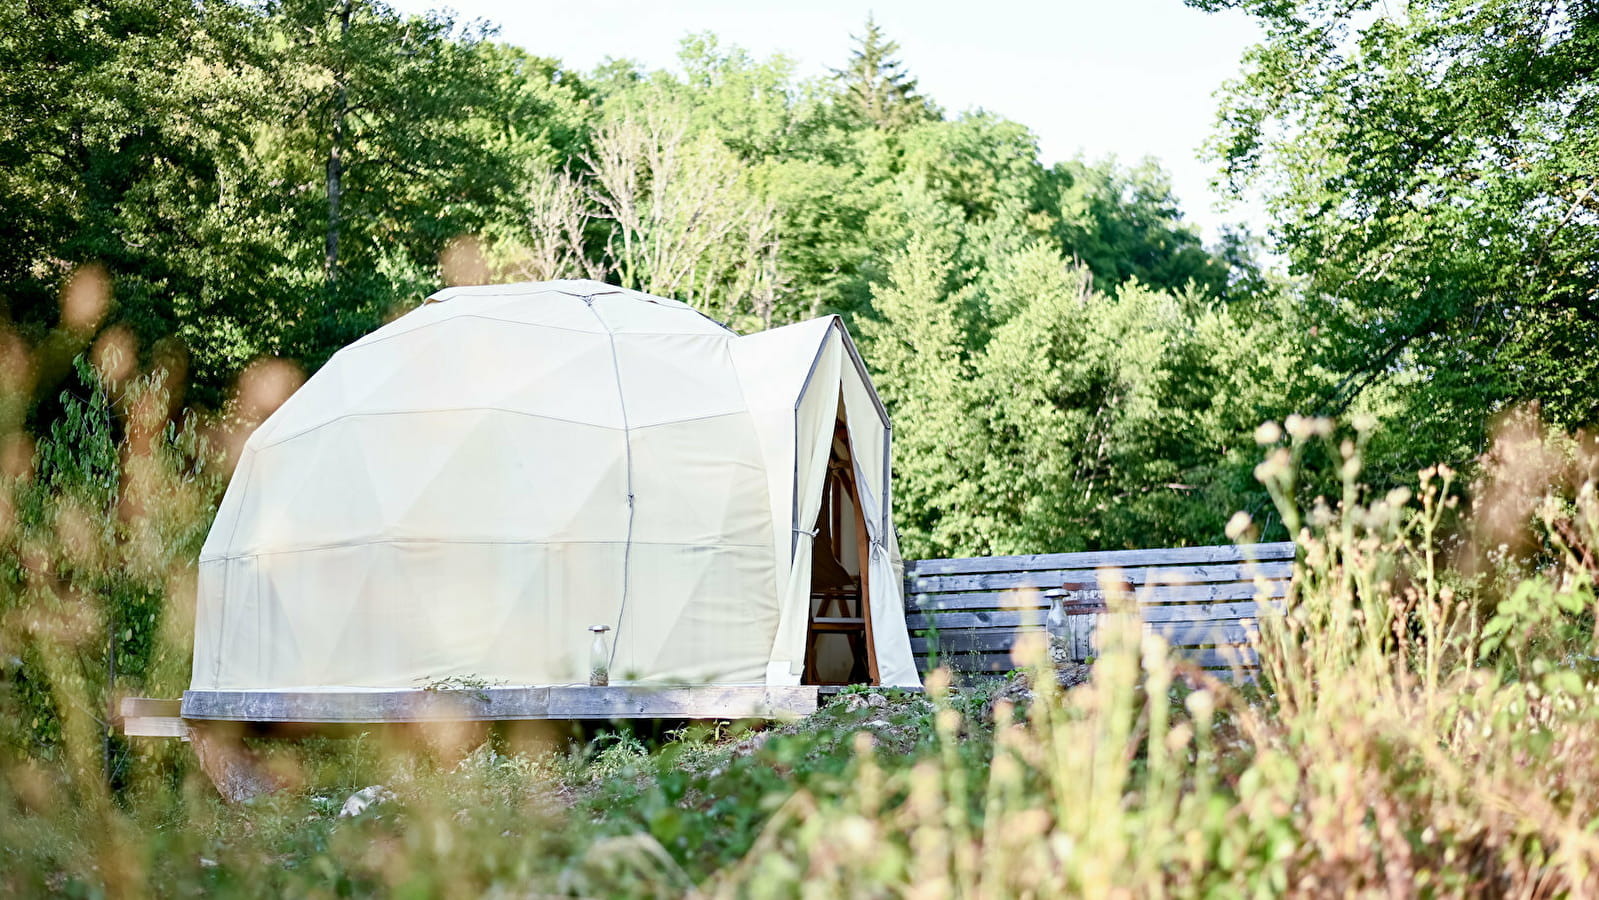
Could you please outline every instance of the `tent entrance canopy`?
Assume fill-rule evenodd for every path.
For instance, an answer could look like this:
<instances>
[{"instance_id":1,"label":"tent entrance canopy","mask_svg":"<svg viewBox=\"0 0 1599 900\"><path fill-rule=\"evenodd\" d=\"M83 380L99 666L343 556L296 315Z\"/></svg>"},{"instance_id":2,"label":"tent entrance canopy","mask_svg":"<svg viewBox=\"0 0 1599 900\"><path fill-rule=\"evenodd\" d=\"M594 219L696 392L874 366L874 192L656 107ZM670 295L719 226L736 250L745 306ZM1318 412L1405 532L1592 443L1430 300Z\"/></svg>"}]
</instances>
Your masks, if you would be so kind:
<instances>
[{"instance_id":1,"label":"tent entrance canopy","mask_svg":"<svg viewBox=\"0 0 1599 900\"><path fill-rule=\"evenodd\" d=\"M802 683L811 597L812 529L820 513L835 425L843 418L866 537L867 601L882 684L918 684L903 623L897 546L888 520L888 422L840 321L831 317L741 338L683 304L592 281L455 288L341 351L251 436L201 555L193 689L200 691L315 691L412 689L447 678L471 678L510 685L558 685L586 681L591 623L614 627L613 683L790 685Z\"/></svg>"},{"instance_id":2,"label":"tent entrance canopy","mask_svg":"<svg viewBox=\"0 0 1599 900\"><path fill-rule=\"evenodd\" d=\"M837 426L843 424L851 476L865 532L863 573L871 655L876 657L879 684L918 686L903 617L903 564L893 530L889 503L891 435L887 413L872 387L862 359L839 318L834 315L740 338L730 349L746 388L750 403L768 460L781 461L768 472L793 472L793 478L773 477L770 482L775 520L790 522L788 536L776 535L775 553L784 574L782 615L774 642L767 684L799 684L804 676L811 613L815 546Z\"/></svg>"}]
</instances>

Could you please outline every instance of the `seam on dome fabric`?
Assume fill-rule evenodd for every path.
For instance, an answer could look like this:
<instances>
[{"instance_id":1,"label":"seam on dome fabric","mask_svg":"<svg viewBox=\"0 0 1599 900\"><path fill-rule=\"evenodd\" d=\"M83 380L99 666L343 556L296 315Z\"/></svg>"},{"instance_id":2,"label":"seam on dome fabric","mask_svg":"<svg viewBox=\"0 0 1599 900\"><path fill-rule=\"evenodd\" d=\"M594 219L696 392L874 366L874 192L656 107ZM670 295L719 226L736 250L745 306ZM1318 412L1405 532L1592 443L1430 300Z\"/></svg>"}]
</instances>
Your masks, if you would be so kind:
<instances>
[{"instance_id":1,"label":"seam on dome fabric","mask_svg":"<svg viewBox=\"0 0 1599 900\"><path fill-rule=\"evenodd\" d=\"M664 309L685 310L700 313L689 304L674 298L663 298L640 291L602 282L593 282L609 289L599 291L577 292L560 288L548 287L534 291L496 290L483 290L474 288L495 287L500 286L463 286L443 289L426 299L439 304L460 298L475 297L534 296L553 293L578 298L621 295L631 299L649 302ZM433 299L438 295L450 291L461 292L440 300ZM669 300L678 305L662 304L661 300ZM505 285L506 289L517 285ZM699 314L709 319L703 312Z\"/></svg>"},{"instance_id":2,"label":"seam on dome fabric","mask_svg":"<svg viewBox=\"0 0 1599 900\"><path fill-rule=\"evenodd\" d=\"M542 419L580 426L619 432L626 430L634 432L668 426L749 414L749 408L745 408L669 420L642 425L620 426L602 425L545 414L524 411L495 406L463 406L422 409L377 410L345 413L321 423L252 448L258 452L275 448L282 444L343 420L351 418L462 412L499 412L522 417Z\"/></svg>"},{"instance_id":3,"label":"seam on dome fabric","mask_svg":"<svg viewBox=\"0 0 1599 900\"><path fill-rule=\"evenodd\" d=\"M562 331L579 334L602 335L608 332L579 329L566 326L511 319L479 313L459 313L372 340L359 339L336 352L335 356L350 351L360 350L409 335L444 323L468 318L514 325ZM697 332L655 332L645 330L615 332L622 335L641 334L654 334L696 336L712 336ZM728 336L736 338L741 336L723 324L689 307L687 311L694 312L721 328ZM551 291L562 296L575 296L559 291ZM666 310L673 307L661 307Z\"/></svg>"},{"instance_id":4,"label":"seam on dome fabric","mask_svg":"<svg viewBox=\"0 0 1599 900\"><path fill-rule=\"evenodd\" d=\"M230 477L229 486L225 490L223 501L219 501L219 513L222 504L226 499L227 492L231 490L233 476L237 476L241 468L249 467L246 471L246 479L241 485L238 506L233 519L226 546L232 546L237 538L237 533L241 525L242 516L237 513L243 510L244 504L250 495L250 486L248 477L253 469L256 451L248 446L248 441L239 461Z\"/></svg>"},{"instance_id":5,"label":"seam on dome fabric","mask_svg":"<svg viewBox=\"0 0 1599 900\"><path fill-rule=\"evenodd\" d=\"M616 655L620 648L620 640L627 607L630 568L636 518L636 506L632 437L627 415L627 393L623 387L615 330L594 305L594 294L582 298L585 305L607 334L623 427L623 439L625 455L625 481L627 512L626 529L621 562L621 595L610 655L607 661L607 668L614 667Z\"/></svg>"},{"instance_id":6,"label":"seam on dome fabric","mask_svg":"<svg viewBox=\"0 0 1599 900\"><path fill-rule=\"evenodd\" d=\"M622 427L596 424L549 415L493 406L471 406L431 409L406 409L348 412L289 435L249 448L259 452L275 448L283 444L326 427L348 419L358 418L466 412L499 412L521 417L541 419L579 426L619 432L626 430Z\"/></svg>"},{"instance_id":7,"label":"seam on dome fabric","mask_svg":"<svg viewBox=\"0 0 1599 900\"><path fill-rule=\"evenodd\" d=\"M475 319L529 327L563 331L580 334L602 335L606 332L572 328L567 326L530 322L477 313L459 313L373 340L367 341L363 338L341 349L338 353L363 349L437 326L444 323L466 319Z\"/></svg>"},{"instance_id":8,"label":"seam on dome fabric","mask_svg":"<svg viewBox=\"0 0 1599 900\"><path fill-rule=\"evenodd\" d=\"M495 290L481 290L481 288L509 288L521 286L518 284L501 285L463 286L449 287L437 292L425 299L424 306L426 302L443 303L463 297L472 297L535 296L552 293L568 293L558 289L546 287L531 291ZM437 295L453 291L458 292L441 300L434 299Z\"/></svg>"},{"instance_id":9,"label":"seam on dome fabric","mask_svg":"<svg viewBox=\"0 0 1599 900\"><path fill-rule=\"evenodd\" d=\"M643 292L626 289L621 289L617 291L593 294L592 296L605 296L609 293L624 293L632 295L631 299L636 299L651 303L664 309L691 312L716 325L724 331L735 337L741 336L729 326L687 303L680 301L674 301L682 306L672 306L660 304L659 300L676 298L657 298Z\"/></svg>"},{"instance_id":10,"label":"seam on dome fabric","mask_svg":"<svg viewBox=\"0 0 1599 900\"><path fill-rule=\"evenodd\" d=\"M424 545L450 544L464 545L526 546L531 545L633 545L655 547L672 547L729 549L771 549L771 542L744 543L728 542L700 542L625 540L566 540L483 538L380 538L335 542L301 547L213 556L199 558L201 563L225 562L269 556L275 556L379 545L413 544Z\"/></svg>"},{"instance_id":11,"label":"seam on dome fabric","mask_svg":"<svg viewBox=\"0 0 1599 900\"><path fill-rule=\"evenodd\" d=\"M743 408L722 412L699 415L641 425L630 425L630 431L639 431L675 425L743 415L748 415L750 411L747 406Z\"/></svg>"}]
</instances>

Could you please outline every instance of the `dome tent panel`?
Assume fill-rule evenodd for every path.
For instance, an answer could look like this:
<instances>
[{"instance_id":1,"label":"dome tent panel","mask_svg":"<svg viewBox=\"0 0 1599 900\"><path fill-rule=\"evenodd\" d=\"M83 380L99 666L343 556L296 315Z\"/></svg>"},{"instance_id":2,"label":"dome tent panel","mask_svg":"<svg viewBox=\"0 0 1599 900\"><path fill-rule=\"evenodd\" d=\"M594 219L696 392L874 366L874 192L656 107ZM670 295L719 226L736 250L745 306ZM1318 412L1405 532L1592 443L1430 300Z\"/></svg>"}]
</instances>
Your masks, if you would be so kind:
<instances>
[{"instance_id":1,"label":"dome tent panel","mask_svg":"<svg viewBox=\"0 0 1599 900\"><path fill-rule=\"evenodd\" d=\"M378 535L385 528L384 500L362 469L362 446L349 438L355 423L344 421L307 433L296 442L292 453L273 447L249 451L248 475L257 489L240 493L233 524L222 545L201 555L240 555L282 551L341 543L353 535ZM326 497L339 496L341 502L314 519L297 514L296 510L317 505Z\"/></svg>"},{"instance_id":2,"label":"dome tent panel","mask_svg":"<svg viewBox=\"0 0 1599 900\"><path fill-rule=\"evenodd\" d=\"M731 330L684 303L611 286L603 286L589 295L592 299L591 308L604 320L606 331L615 335L639 333L661 335L716 335L727 339L736 336Z\"/></svg>"},{"instance_id":3,"label":"dome tent panel","mask_svg":"<svg viewBox=\"0 0 1599 900\"><path fill-rule=\"evenodd\" d=\"M765 546L697 546L636 543L631 547L630 585L615 644L612 677L628 681L650 680L669 683L763 684L778 612L778 599L771 593L772 565Z\"/></svg>"},{"instance_id":4,"label":"dome tent panel","mask_svg":"<svg viewBox=\"0 0 1599 900\"><path fill-rule=\"evenodd\" d=\"M492 408L614 428L623 426L616 392L557 390L563 372L601 369L610 364L611 347L605 334L576 333L536 326L509 325L500 320L459 316L369 347L339 351L360 358L337 369L348 383L340 415L468 408ZM449 359L454 370L444 377L436 361ZM460 355L451 350L461 346L472 346L473 353Z\"/></svg>"},{"instance_id":5,"label":"dome tent panel","mask_svg":"<svg viewBox=\"0 0 1599 900\"><path fill-rule=\"evenodd\" d=\"M519 542L442 543L431 541L403 541L238 559L209 567L222 570L228 602L219 609L211 640L201 641L198 627L194 690L317 690L347 688L413 688L449 675L472 675L513 684L566 684L586 678L588 624L620 615L623 545L617 542L538 545ZM583 603L549 603L551 596L585 598ZM202 582L214 573L202 571Z\"/></svg>"},{"instance_id":6,"label":"dome tent panel","mask_svg":"<svg viewBox=\"0 0 1599 900\"><path fill-rule=\"evenodd\" d=\"M385 527L374 539L482 541L606 541L625 528L626 467L617 450L622 438L617 430L490 409L427 413L409 417L383 416L361 421L351 443L358 444L384 504ZM413 430L418 424L435 430L449 439L416 440Z\"/></svg>"},{"instance_id":7,"label":"dome tent panel","mask_svg":"<svg viewBox=\"0 0 1599 900\"><path fill-rule=\"evenodd\" d=\"M763 551L770 546L773 522L766 489L766 469L750 414L742 412L634 429L632 436L634 498L633 543L674 544L690 546L759 546ZM772 593L772 583L762 586L761 594ZM775 585L775 568L769 575Z\"/></svg>"},{"instance_id":8,"label":"dome tent panel","mask_svg":"<svg viewBox=\"0 0 1599 900\"><path fill-rule=\"evenodd\" d=\"M628 427L641 428L659 424L744 412L746 407L727 350L726 334L659 334L631 333L612 336L622 397L626 397L626 413Z\"/></svg>"},{"instance_id":9,"label":"dome tent panel","mask_svg":"<svg viewBox=\"0 0 1599 900\"><path fill-rule=\"evenodd\" d=\"M471 540L612 540L626 529L627 478L619 431L486 409L464 409L399 415L346 417L289 442L248 450L247 484L234 493L226 531L215 527L200 562L215 556L288 552L317 546L404 539Z\"/></svg>"}]
</instances>

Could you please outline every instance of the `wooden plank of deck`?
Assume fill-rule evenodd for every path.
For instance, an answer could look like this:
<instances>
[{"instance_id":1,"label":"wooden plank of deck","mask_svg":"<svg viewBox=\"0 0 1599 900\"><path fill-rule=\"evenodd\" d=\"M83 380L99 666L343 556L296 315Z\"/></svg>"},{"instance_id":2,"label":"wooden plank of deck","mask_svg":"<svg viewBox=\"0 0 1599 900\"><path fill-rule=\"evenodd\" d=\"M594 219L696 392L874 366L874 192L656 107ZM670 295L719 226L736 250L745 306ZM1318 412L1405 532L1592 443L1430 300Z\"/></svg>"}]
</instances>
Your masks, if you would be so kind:
<instances>
[{"instance_id":1,"label":"wooden plank of deck","mask_svg":"<svg viewBox=\"0 0 1599 900\"><path fill-rule=\"evenodd\" d=\"M814 713L818 702L818 687L613 685L606 687L578 685L553 687L498 687L436 691L421 690L365 691L186 691L182 703L182 715L185 719L245 722L367 723L446 721L501 721L596 718L766 718Z\"/></svg>"},{"instance_id":2,"label":"wooden plank of deck","mask_svg":"<svg viewBox=\"0 0 1599 900\"><path fill-rule=\"evenodd\" d=\"M666 718L770 718L785 715L809 715L818 707L818 687L811 685L788 687L741 686L708 686L653 688L630 686L606 689L586 687L550 687L549 717L563 719Z\"/></svg>"},{"instance_id":3,"label":"wooden plank of deck","mask_svg":"<svg viewBox=\"0 0 1599 900\"><path fill-rule=\"evenodd\" d=\"M180 716L180 701L173 699L164 699L137 697L123 697L118 704L116 720L122 734L135 737L156 737L177 738L187 741L190 737L189 728Z\"/></svg>"}]
</instances>

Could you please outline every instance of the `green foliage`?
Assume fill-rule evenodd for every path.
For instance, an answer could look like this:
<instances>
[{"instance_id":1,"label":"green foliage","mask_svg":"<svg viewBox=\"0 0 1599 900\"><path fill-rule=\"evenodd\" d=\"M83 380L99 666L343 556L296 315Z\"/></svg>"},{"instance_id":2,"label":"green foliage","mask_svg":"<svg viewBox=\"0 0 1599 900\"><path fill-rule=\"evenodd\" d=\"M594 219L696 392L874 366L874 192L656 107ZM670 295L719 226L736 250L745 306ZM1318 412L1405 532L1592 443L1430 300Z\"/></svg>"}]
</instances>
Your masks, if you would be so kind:
<instances>
[{"instance_id":1,"label":"green foliage","mask_svg":"<svg viewBox=\"0 0 1599 900\"><path fill-rule=\"evenodd\" d=\"M1317 356L1342 376L1320 401L1325 410L1363 409L1381 414L1405 437L1373 462L1397 481L1430 462L1465 463L1485 447L1490 416L1518 403L1538 402L1546 418L1566 429L1599 423L1599 395L1591 391L1599 277L1599 218L1599 98L1592 72L1599 57L1599 12L1588 2L1421 2L1402 5L1204 0L1198 7L1239 7L1259 19L1267 38L1246 54L1244 73L1227 91L1214 148L1234 189L1259 191L1274 219L1276 245L1302 282L1307 321L1321 329Z\"/></svg>"},{"instance_id":2,"label":"green foliage","mask_svg":"<svg viewBox=\"0 0 1599 900\"><path fill-rule=\"evenodd\" d=\"M1085 269L1072 267L1048 244L1034 241L1002 256L978 277L966 281L953 267L958 247L950 229L919 234L890 264L888 285L873 293L874 317L858 324L885 400L902 427L896 431L896 516L910 556L1068 551L1097 547L1150 546L1221 540L1228 515L1241 508L1264 510L1266 498L1248 481L1254 424L1284 403L1295 376L1291 337L1261 304L1225 304L1191 292L1171 296L1130 281L1116 296L1095 292Z\"/></svg>"},{"instance_id":3,"label":"green foliage","mask_svg":"<svg viewBox=\"0 0 1599 900\"><path fill-rule=\"evenodd\" d=\"M788 59L759 60L704 33L684 40L678 72L645 72L621 62L582 78L438 14L403 16L374 0L291 0L201 7L183 0L121 0L89 10L64 1L7 20L0 99L15 165L0 175L0 209L22 224L0 259L10 319L25 339L60 344L38 368L37 418L48 428L66 362L104 327L130 326L139 363L184 371L189 402L220 410L238 374L262 355L293 359L307 369L446 281L596 277L679 298L745 332L836 311L864 330L877 380L895 416L907 544L912 553L1212 540L1225 507L1251 501L1233 463L1202 472L1262 415L1275 415L1294 390L1274 299L1238 241L1210 253L1182 220L1159 169L1074 162L1046 169L1025 126L983 112L947 117L917 89L888 36L870 19L846 66L827 78L800 81ZM111 300L95 321L54 328L66 279L92 262L105 266ZM1242 398L1229 397L1208 354L1272 377ZM1074 309L1066 258L1093 274L1092 308ZM1214 511L1194 517L1172 501L1203 475ZM1234 351L1242 345L1280 361L1269 373ZM1249 314L1206 305L1250 303Z\"/></svg>"},{"instance_id":4,"label":"green foliage","mask_svg":"<svg viewBox=\"0 0 1599 900\"><path fill-rule=\"evenodd\" d=\"M1147 160L1131 170L1112 165L1091 166L1079 161L1059 164L1050 172L1051 187L1058 193L1059 215L1057 234L1065 252L1093 272L1100 283L1111 289L1133 278L1143 285L1175 291L1194 289L1215 298L1247 297L1262 290L1260 285L1239 285L1255 278L1254 262L1247 258L1231 260L1203 249L1197 231L1184 223L1166 175L1153 161Z\"/></svg>"},{"instance_id":5,"label":"green foliage","mask_svg":"<svg viewBox=\"0 0 1599 900\"><path fill-rule=\"evenodd\" d=\"M833 73L842 87L844 108L850 118L869 127L888 130L936 117L937 113L931 103L917 94L917 82L894 55L899 49L898 44L889 39L869 14L864 34L855 38L857 44L846 67Z\"/></svg>"},{"instance_id":6,"label":"green foliage","mask_svg":"<svg viewBox=\"0 0 1599 900\"><path fill-rule=\"evenodd\" d=\"M184 608L171 609L165 601L172 583L186 584L221 488L214 476L198 474L211 451L193 427L180 428L164 419L169 404L159 375L130 381L114 392L81 356L75 363L75 383L61 398L62 413L35 449L29 473L8 480L7 528L0 538L0 638L15 656L7 680L21 730L2 737L54 757L66 744L73 729L98 735L104 744L105 777L120 784L128 761L126 748L111 736L108 712L116 695L128 691L174 692L187 683L188 647L174 641L186 639L191 626Z\"/></svg>"}]
</instances>

